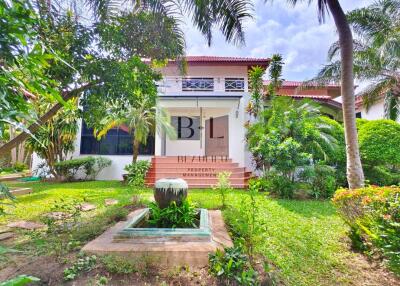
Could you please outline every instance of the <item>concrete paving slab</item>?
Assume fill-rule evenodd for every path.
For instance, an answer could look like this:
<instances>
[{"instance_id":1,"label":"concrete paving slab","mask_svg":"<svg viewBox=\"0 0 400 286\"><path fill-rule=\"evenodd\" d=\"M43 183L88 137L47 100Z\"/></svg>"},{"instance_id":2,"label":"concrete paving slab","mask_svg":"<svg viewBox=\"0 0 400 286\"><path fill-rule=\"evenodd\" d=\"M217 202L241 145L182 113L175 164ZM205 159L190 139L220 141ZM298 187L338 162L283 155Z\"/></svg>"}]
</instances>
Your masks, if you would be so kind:
<instances>
[{"instance_id":1,"label":"concrete paving slab","mask_svg":"<svg viewBox=\"0 0 400 286\"><path fill-rule=\"evenodd\" d=\"M197 241L173 242L169 241L165 242L150 239L146 240L140 239L136 240L132 239L124 241L115 241L114 238L126 225L127 221L122 221L112 227L95 239L84 246L82 250L87 253L99 255L105 255L110 254L123 256L127 258L137 259L141 257L148 256L157 261L157 265L168 268L186 265L193 267L203 267L208 265L208 254L216 251L216 249L226 247L231 247L233 244L228 234L220 211L218 210L209 211L209 221L212 232L212 237L211 241ZM128 221L133 217L144 209L139 209L129 214Z\"/></svg>"}]
</instances>

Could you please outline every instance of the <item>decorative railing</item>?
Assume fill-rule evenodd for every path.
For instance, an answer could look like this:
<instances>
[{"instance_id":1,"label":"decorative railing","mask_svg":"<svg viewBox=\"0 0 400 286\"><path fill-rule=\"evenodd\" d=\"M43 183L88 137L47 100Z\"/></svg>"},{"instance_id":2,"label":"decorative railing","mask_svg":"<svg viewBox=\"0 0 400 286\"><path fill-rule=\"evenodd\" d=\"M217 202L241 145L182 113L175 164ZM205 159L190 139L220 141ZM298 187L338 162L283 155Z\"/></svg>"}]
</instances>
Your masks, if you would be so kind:
<instances>
[{"instance_id":1,"label":"decorative railing","mask_svg":"<svg viewBox=\"0 0 400 286\"><path fill-rule=\"evenodd\" d=\"M212 78L182 78L182 91L214 91L214 79Z\"/></svg>"},{"instance_id":2,"label":"decorative railing","mask_svg":"<svg viewBox=\"0 0 400 286\"><path fill-rule=\"evenodd\" d=\"M225 78L225 91L230 92L243 92L245 88L245 85L244 78Z\"/></svg>"},{"instance_id":3,"label":"decorative railing","mask_svg":"<svg viewBox=\"0 0 400 286\"><path fill-rule=\"evenodd\" d=\"M165 94L172 93L176 94L185 93L205 92L206 93L236 93L243 92L247 91L247 83L245 78L233 77L226 77L228 78L220 77L176 77L170 76L164 78L160 81L157 84L160 94Z\"/></svg>"}]
</instances>

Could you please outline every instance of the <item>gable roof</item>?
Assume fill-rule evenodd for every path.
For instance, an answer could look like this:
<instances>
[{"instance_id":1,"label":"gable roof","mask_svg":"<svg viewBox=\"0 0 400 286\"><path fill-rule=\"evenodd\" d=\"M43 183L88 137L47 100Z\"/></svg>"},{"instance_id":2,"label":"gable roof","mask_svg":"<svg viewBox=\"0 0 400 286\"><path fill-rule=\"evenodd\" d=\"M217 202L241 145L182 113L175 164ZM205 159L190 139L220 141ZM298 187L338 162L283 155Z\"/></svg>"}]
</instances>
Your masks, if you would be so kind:
<instances>
[{"instance_id":1,"label":"gable roof","mask_svg":"<svg viewBox=\"0 0 400 286\"><path fill-rule=\"evenodd\" d=\"M188 65L222 65L249 66L247 67L254 66L260 66L265 68L269 65L270 59L268 58L261 58L239 57L233 57L211 56L186 56L185 58ZM172 63L177 62L174 60L169 61Z\"/></svg>"},{"instance_id":2,"label":"gable roof","mask_svg":"<svg viewBox=\"0 0 400 286\"><path fill-rule=\"evenodd\" d=\"M308 98L320 103L326 104L339 109L343 105L339 102L334 100L331 96L327 94L326 90L331 88L340 90L340 85L334 84L328 84L320 87L312 88L304 88L297 91L296 89L302 86L304 82L298 81L287 81L283 81L278 93L279 96L285 96L294 98L299 99L303 99ZM263 81L265 87L271 82L268 80ZM287 91L290 90L290 92Z\"/></svg>"}]
</instances>

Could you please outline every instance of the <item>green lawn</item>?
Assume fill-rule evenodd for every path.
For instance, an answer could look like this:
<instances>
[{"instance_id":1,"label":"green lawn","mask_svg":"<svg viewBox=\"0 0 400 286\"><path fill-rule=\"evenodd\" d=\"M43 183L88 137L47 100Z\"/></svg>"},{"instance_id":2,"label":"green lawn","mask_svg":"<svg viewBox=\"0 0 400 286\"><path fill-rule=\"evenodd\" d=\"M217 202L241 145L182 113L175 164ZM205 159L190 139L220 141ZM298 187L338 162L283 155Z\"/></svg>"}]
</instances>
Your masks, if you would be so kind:
<instances>
[{"instance_id":1,"label":"green lawn","mask_svg":"<svg viewBox=\"0 0 400 286\"><path fill-rule=\"evenodd\" d=\"M280 270L281 276L288 285L352 285L352 271L348 264L348 260L353 254L349 251L345 237L347 228L338 216L330 202L322 201L307 201L279 200L266 198L264 194L258 194L258 202L261 213L261 219L267 230L261 234L262 238L256 247L256 251L268 257ZM10 220L24 219L39 220L41 214L48 212L53 202L62 198L66 200L78 199L96 204L99 211L105 208L103 199L110 198L118 199L122 204L128 204L133 195L139 195L144 201L148 201L152 196L152 191L147 189L136 190L117 182L98 182L56 183L27 183L23 185L33 187L33 194L19 197L15 207L6 209L11 215L0 219L0 225ZM218 193L212 190L190 190L189 198L200 206L207 208L217 208L221 205ZM241 190L235 190L228 196L228 202L234 206L239 205L243 196L247 196L247 193Z\"/></svg>"}]
</instances>

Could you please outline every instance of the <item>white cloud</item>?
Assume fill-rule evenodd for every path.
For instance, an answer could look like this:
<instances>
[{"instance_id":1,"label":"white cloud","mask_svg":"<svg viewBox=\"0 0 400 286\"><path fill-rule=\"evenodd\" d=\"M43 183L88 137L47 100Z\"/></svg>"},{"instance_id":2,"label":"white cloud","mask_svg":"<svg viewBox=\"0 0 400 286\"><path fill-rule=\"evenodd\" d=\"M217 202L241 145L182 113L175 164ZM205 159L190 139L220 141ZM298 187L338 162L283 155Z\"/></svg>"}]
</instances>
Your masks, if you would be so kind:
<instances>
[{"instance_id":1,"label":"white cloud","mask_svg":"<svg viewBox=\"0 0 400 286\"><path fill-rule=\"evenodd\" d=\"M264 0L255 0L254 5L256 15L252 21L245 23L246 47L237 47L226 43L224 38L219 31L215 31L212 46L208 47L205 39L188 21L185 30L188 55L209 55L232 56L270 57L273 53L279 53L283 55L286 64L284 68L284 78L298 80L312 78L326 61L326 54L330 44L338 39L332 19L328 17L325 24L319 24L317 15L316 0L309 6L307 1L301 2L294 7L285 1L275 1L265 4ZM373 0L363 1L342 1L345 11L367 5Z\"/></svg>"}]
</instances>

